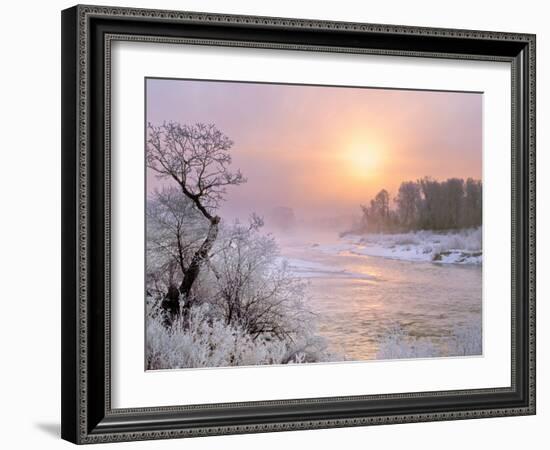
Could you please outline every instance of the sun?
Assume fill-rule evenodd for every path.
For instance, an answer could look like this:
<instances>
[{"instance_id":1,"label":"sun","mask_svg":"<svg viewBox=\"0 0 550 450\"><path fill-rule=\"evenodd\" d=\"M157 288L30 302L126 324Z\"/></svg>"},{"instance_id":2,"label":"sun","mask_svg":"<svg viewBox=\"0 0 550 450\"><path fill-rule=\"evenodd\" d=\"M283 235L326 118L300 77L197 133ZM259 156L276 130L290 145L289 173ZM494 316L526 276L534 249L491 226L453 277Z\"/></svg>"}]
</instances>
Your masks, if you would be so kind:
<instances>
[{"instance_id":1,"label":"sun","mask_svg":"<svg viewBox=\"0 0 550 450\"><path fill-rule=\"evenodd\" d=\"M382 169L384 157L383 152L377 143L367 141L367 142L354 143L348 146L343 153L344 162L350 175L363 179L367 178L371 178L379 174L381 169Z\"/></svg>"}]
</instances>

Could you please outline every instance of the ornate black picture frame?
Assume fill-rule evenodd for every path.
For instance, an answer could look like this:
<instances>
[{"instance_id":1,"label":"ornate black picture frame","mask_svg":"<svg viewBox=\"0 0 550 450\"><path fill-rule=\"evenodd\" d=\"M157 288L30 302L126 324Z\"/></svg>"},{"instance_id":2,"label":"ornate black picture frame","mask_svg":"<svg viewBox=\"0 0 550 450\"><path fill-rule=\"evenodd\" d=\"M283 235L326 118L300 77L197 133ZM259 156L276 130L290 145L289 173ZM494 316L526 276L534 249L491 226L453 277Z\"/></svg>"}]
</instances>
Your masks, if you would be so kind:
<instances>
[{"instance_id":1,"label":"ornate black picture frame","mask_svg":"<svg viewBox=\"0 0 550 450\"><path fill-rule=\"evenodd\" d=\"M524 34L321 21L90 6L76 6L62 12L62 437L76 444L322 428L535 414L535 35ZM117 40L245 47L352 53L510 62L512 69L512 174L512 297L511 386L484 389L338 397L128 409L111 408L110 299L110 51L112 42Z\"/></svg>"}]
</instances>

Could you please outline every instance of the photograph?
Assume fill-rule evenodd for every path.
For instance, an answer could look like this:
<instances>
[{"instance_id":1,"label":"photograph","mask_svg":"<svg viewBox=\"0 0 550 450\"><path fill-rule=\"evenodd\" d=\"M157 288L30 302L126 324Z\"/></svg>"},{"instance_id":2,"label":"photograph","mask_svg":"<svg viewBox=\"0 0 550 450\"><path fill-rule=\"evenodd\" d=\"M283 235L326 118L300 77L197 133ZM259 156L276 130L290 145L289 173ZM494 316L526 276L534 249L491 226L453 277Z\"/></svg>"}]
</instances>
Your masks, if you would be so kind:
<instances>
[{"instance_id":1,"label":"photograph","mask_svg":"<svg viewBox=\"0 0 550 450\"><path fill-rule=\"evenodd\" d=\"M425 358L476 357L483 355L482 305L483 231L482 135L483 92L420 90L365 86L337 86L187 79L145 78L145 86L145 284L145 370L347 362Z\"/></svg>"},{"instance_id":2,"label":"photograph","mask_svg":"<svg viewBox=\"0 0 550 450\"><path fill-rule=\"evenodd\" d=\"M451 444L460 449L498 437L500 448L516 448L535 441L544 421L537 412L537 309L537 217L536 144L538 34L548 33L541 15L515 13L495 21L491 8L459 8L446 16L437 8L387 8L387 15L336 4L326 11L300 4L300 9L230 8L223 2L207 8L165 4L158 9L139 6L63 5L60 34L50 20L44 37L53 29L60 48L61 80L45 93L59 97L36 105L59 105L61 114L34 116L57 118L61 127L39 120L22 120L15 105L9 112L25 126L36 123L37 135L60 134L61 158L50 158L60 175L60 265L46 263L47 269L60 269L60 278L41 271L38 276L60 285L60 308L43 307L56 315L34 314L30 319L59 332L47 346L60 348L60 357L14 348L30 364L6 360L32 374L45 364L27 356L36 354L57 365L49 372L61 395L60 436L69 443L88 444L207 437L232 440L238 448L246 438L256 447L282 448L281 439L299 439L289 448L355 442L387 445L387 424L412 431L398 443L448 442L449 427L456 428ZM9 239L22 262L22 282L7 285L25 286L41 207L51 210L51 194L32 204L28 221L12 220L16 227L29 227L24 239ZM27 189L29 199L45 193L13 170L11 187ZM41 163L38 179L57 173ZM59 401L50 416L59 422ZM53 249L38 253L51 260Z\"/></svg>"}]
</instances>

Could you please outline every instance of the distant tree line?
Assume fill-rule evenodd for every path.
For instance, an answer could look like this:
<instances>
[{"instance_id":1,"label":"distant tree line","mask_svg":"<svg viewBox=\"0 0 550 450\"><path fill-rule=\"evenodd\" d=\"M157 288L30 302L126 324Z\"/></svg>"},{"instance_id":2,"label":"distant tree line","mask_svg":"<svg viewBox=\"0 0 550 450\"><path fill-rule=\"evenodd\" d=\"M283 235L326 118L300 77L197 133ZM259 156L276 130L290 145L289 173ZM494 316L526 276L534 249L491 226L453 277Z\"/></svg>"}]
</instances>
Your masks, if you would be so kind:
<instances>
[{"instance_id":1,"label":"distant tree line","mask_svg":"<svg viewBox=\"0 0 550 450\"><path fill-rule=\"evenodd\" d=\"M427 176L417 181L407 181L401 183L397 195L394 199L394 209L390 205L390 195L386 189L382 189L367 205L361 205L362 215L360 226L360 231L377 233L384 232L394 232L420 230L443 230L476 227L481 226L482 220L482 181L469 178L465 181L458 178L451 178L444 181L437 181Z\"/></svg>"}]
</instances>

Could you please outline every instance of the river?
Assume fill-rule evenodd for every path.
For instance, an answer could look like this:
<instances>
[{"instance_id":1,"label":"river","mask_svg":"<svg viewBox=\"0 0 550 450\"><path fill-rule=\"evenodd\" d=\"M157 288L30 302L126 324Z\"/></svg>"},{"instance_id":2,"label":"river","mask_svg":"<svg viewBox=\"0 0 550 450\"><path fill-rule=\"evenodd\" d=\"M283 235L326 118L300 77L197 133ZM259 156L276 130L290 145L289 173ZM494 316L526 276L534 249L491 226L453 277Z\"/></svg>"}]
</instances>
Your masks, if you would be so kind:
<instances>
[{"instance_id":1,"label":"river","mask_svg":"<svg viewBox=\"0 0 550 450\"><path fill-rule=\"evenodd\" d=\"M436 346L443 347L457 327L476 327L481 334L482 290L482 270L480 265L439 264L428 262L414 262L354 254L348 251L327 251L331 246L336 248L340 238L335 232L314 233L281 234L277 236L283 258L287 259L296 275L307 279L309 284L308 306L318 317L318 332L327 339L330 349L352 360L376 360L381 341L397 325L412 338L428 339Z\"/></svg>"}]
</instances>

